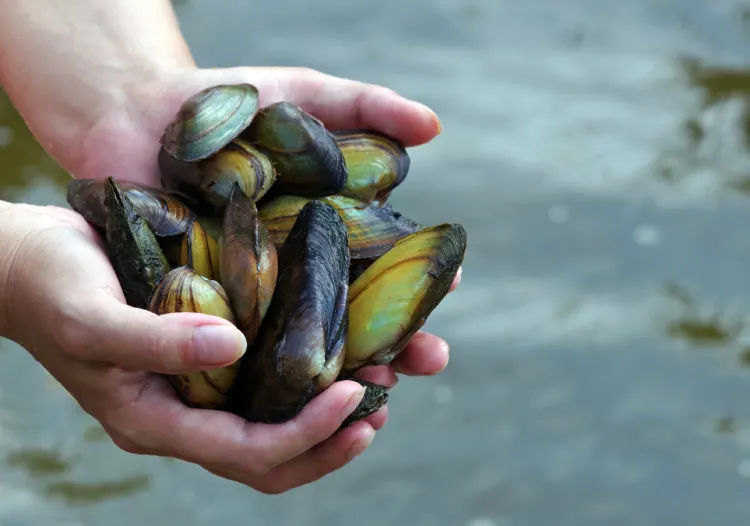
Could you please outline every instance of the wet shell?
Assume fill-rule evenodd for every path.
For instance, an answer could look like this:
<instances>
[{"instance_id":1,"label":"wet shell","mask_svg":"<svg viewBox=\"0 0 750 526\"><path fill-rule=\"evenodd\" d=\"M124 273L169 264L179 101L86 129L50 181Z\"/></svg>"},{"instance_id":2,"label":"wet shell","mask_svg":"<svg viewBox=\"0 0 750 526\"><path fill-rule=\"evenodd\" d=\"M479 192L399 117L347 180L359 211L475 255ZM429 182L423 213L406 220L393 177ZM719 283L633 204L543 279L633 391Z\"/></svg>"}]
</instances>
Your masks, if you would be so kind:
<instances>
[{"instance_id":1,"label":"wet shell","mask_svg":"<svg viewBox=\"0 0 750 526\"><path fill-rule=\"evenodd\" d=\"M219 242L213 237L209 235L198 220L192 222L181 244L180 255L178 261L178 266L187 266L203 277L210 280L215 280L219 279L219 264L220 260L219 249Z\"/></svg>"},{"instance_id":2,"label":"wet shell","mask_svg":"<svg viewBox=\"0 0 750 526\"><path fill-rule=\"evenodd\" d=\"M343 219L347 229L349 246L352 260L377 258L383 254L397 241L421 229L421 225L394 211L389 204L380 207L368 205L354 199L341 196L329 196L318 200L336 209ZM266 226L274 244L278 247L284 242L299 212L309 199L303 197L284 195L268 202L259 209L260 218Z\"/></svg>"},{"instance_id":3,"label":"wet shell","mask_svg":"<svg viewBox=\"0 0 750 526\"><path fill-rule=\"evenodd\" d=\"M279 102L262 109L243 136L254 143L270 158L276 170L277 183L280 192L309 197L319 197L336 194L343 189L346 181L346 167L342 153L338 146L334 137L320 122L296 106L287 102Z\"/></svg>"},{"instance_id":4,"label":"wet shell","mask_svg":"<svg viewBox=\"0 0 750 526\"><path fill-rule=\"evenodd\" d=\"M236 183L225 211L223 222L223 235L220 239L220 269L221 281L226 290L238 321L238 325L250 346L255 341L258 330L271 302L276 284L278 268L276 249L270 240L267 230L258 217L256 208L252 200L242 192Z\"/></svg>"},{"instance_id":5,"label":"wet shell","mask_svg":"<svg viewBox=\"0 0 750 526\"><path fill-rule=\"evenodd\" d=\"M146 222L154 234L159 237L165 237L184 234L190 224L195 218L195 214L175 195L149 186L128 181L116 180L117 184L123 194L127 196L134 209ZM107 208L105 204L105 181L98 179L81 179L71 181L67 188L67 200L72 209L83 216L85 220L97 228L104 229L106 220Z\"/></svg>"},{"instance_id":6,"label":"wet shell","mask_svg":"<svg viewBox=\"0 0 750 526\"><path fill-rule=\"evenodd\" d=\"M163 150L159 156L159 165L162 176L162 183L165 188L183 194L193 201L199 203L221 214L228 201L234 183L238 183L245 194L255 201L260 200L272 186L276 179L276 173L271 162L265 154L249 143L240 139L235 139L221 150L207 159L192 163L181 162L171 157Z\"/></svg>"},{"instance_id":7,"label":"wet shell","mask_svg":"<svg viewBox=\"0 0 750 526\"><path fill-rule=\"evenodd\" d=\"M340 217L333 208L313 200L302 209L287 240L278 253L279 274L273 298L248 359L244 361L235 402L247 420L258 422L281 422L295 416L309 400L334 382L340 371L344 356L341 352L347 328L346 300L347 296L349 259L345 227Z\"/></svg>"},{"instance_id":8,"label":"wet shell","mask_svg":"<svg viewBox=\"0 0 750 526\"><path fill-rule=\"evenodd\" d=\"M156 238L145 221L137 212L128 198L110 176L105 183L105 205L107 209L105 229L105 236L109 258L121 286L128 305L139 308L145 308L148 303L148 299L153 289L169 271L169 265Z\"/></svg>"},{"instance_id":9,"label":"wet shell","mask_svg":"<svg viewBox=\"0 0 750 526\"><path fill-rule=\"evenodd\" d=\"M225 292L218 282L206 279L187 267L178 267L168 273L153 292L147 309L159 315L182 312L195 312L219 317L234 323L235 319ZM236 379L240 366L240 360L228 366L196 372L168 375L173 386L184 402L191 407L207 409L216 409L225 407L228 394Z\"/></svg>"},{"instance_id":10,"label":"wet shell","mask_svg":"<svg viewBox=\"0 0 750 526\"><path fill-rule=\"evenodd\" d=\"M466 245L466 233L463 227L457 224L443 224L426 228L399 241L387 252L375 261L351 284L348 295L349 325L346 340L344 370L351 370L366 365L380 365L390 363L402 350L414 333L422 327L427 318L447 294L464 257Z\"/></svg>"},{"instance_id":11,"label":"wet shell","mask_svg":"<svg viewBox=\"0 0 750 526\"><path fill-rule=\"evenodd\" d=\"M369 203L385 204L392 190L404 181L410 168L410 159L406 150L401 143L382 133L370 130L340 130L332 132L344 157L347 171L347 178L345 187L339 194Z\"/></svg>"},{"instance_id":12,"label":"wet shell","mask_svg":"<svg viewBox=\"0 0 750 526\"><path fill-rule=\"evenodd\" d=\"M259 108L259 92L255 86L248 84L233 84L231 85L218 85L206 88L193 95L182 104L178 112L166 128L160 140L163 150L178 161L185 162L195 162L209 157L228 144L250 125Z\"/></svg>"}]
</instances>

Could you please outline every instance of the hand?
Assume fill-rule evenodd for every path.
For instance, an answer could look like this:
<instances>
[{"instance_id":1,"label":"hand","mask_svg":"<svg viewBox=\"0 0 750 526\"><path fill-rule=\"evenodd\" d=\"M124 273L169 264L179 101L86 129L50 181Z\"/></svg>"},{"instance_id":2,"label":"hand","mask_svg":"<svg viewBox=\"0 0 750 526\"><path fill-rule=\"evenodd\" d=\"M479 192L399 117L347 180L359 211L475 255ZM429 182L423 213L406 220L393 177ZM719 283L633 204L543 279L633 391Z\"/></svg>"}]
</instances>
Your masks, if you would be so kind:
<instances>
[{"instance_id":1,"label":"hand","mask_svg":"<svg viewBox=\"0 0 750 526\"><path fill-rule=\"evenodd\" d=\"M118 446L131 453L169 456L195 463L216 474L240 482L266 493L279 493L317 479L347 463L367 447L388 416L385 409L333 435L339 425L360 400L362 392L355 382L339 382L314 399L293 421L273 426L247 422L231 414L186 408L163 377L153 374L183 372L230 364L246 346L238 330L218 318L183 313L161 316L127 306L98 236L77 214L59 208L12 205L2 211L2 221L15 235L5 238L8 267L4 326L12 328L8 335L28 349L94 418L99 420ZM439 132L438 119L426 108L401 98L389 90L297 69L238 68L226 70L196 70L142 89L141 104L115 108L96 124L81 145L77 157L86 161L74 172L79 177L102 177L106 175L158 185L156 158L160 134L184 99L208 85L249 81L259 87L263 105L289 99L322 120L329 128L368 127L389 133L409 145L426 142ZM397 372L413 375L432 375L444 369L448 359L448 345L435 336L419 332L394 364L363 371L363 377L384 385L394 386ZM212 326L208 336L199 336L196 327ZM211 355L206 354L200 344L211 339ZM44 267L44 279L39 278L38 269Z\"/></svg>"},{"instance_id":2,"label":"hand","mask_svg":"<svg viewBox=\"0 0 750 526\"><path fill-rule=\"evenodd\" d=\"M161 80L158 84L145 85L138 96L139 104L114 109L96 125L83 143L80 158L87 160L75 176L100 178L107 174L161 187L160 176L156 163L161 133L186 99L202 89L216 84L251 83L259 89L262 107L283 100L292 102L322 121L328 129L369 128L391 135L409 147L428 142L441 132L439 118L424 105L403 98L388 88L330 76L317 71L304 68L241 68L191 70ZM438 374L448 365L448 345L441 338L420 331L390 367L372 367L361 371L360 377L385 385L393 385L397 382L396 373L419 376ZM458 286L461 274L460 270L451 290Z\"/></svg>"}]
</instances>

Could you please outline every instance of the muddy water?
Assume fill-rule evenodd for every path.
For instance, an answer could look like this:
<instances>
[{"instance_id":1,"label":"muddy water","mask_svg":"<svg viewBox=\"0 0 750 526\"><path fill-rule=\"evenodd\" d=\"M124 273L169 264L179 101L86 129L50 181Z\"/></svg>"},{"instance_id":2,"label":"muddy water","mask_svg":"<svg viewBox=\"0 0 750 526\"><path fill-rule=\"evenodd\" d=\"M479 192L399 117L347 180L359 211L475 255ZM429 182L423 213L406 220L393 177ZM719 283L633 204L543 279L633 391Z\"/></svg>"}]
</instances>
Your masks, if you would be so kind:
<instances>
[{"instance_id":1,"label":"muddy water","mask_svg":"<svg viewBox=\"0 0 750 526\"><path fill-rule=\"evenodd\" d=\"M462 288L435 312L428 325L452 343L452 363L444 374L432 379L403 379L393 393L390 422L366 453L349 466L315 484L276 498L265 497L179 462L130 456L117 450L88 416L18 347L3 343L0 353L0 525L176 523L330 524L521 525L743 525L750 513L750 340L748 336L750 225L750 4L729 1L641 0L615 3L590 0L511 2L495 0L327 1L308 10L301 1L257 2L189 0L176 6L186 35L200 64L210 66L249 64L305 65L336 74L384 84L432 106L443 119L445 132L431 144L412 150L412 173L392 201L420 222L459 221L471 237ZM4 99L0 103L0 198L63 205L65 176L36 145Z\"/></svg>"}]
</instances>

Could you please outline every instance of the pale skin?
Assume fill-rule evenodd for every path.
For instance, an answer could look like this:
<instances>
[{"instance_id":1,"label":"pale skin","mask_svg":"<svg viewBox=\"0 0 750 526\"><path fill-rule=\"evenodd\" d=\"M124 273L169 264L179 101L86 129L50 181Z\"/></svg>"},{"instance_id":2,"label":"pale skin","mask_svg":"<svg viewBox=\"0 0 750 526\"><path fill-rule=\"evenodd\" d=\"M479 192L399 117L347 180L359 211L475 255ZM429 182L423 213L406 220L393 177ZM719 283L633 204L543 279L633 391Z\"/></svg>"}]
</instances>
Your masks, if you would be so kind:
<instances>
[{"instance_id":1,"label":"pale skin","mask_svg":"<svg viewBox=\"0 0 750 526\"><path fill-rule=\"evenodd\" d=\"M180 373L230 364L243 354L247 344L237 328L216 317L185 313L160 316L127 306L99 237L79 215L67 209L0 202L0 334L19 343L37 359L106 430L119 448L132 453L173 457L197 464L213 473L247 485L263 493L280 493L316 480L341 467L365 450L387 420L387 407L336 434L339 425L361 400L362 390L354 381L338 382L310 402L298 416L287 423L272 425L250 423L224 412L186 408L159 373ZM433 111L386 88L330 76L305 68L262 68L198 69L180 31L169 1L97 0L0 0L0 82L38 141L56 161L76 178L102 178L108 175L160 186L156 162L160 134L183 100L202 88L215 84L247 82L259 87L262 105L282 100L291 101L323 121L330 128L370 128L392 135L410 147L426 143L440 132L440 123ZM434 376L448 363L448 344L436 336L419 332L394 364L366 369L361 377L392 387L398 375Z\"/></svg>"}]
</instances>

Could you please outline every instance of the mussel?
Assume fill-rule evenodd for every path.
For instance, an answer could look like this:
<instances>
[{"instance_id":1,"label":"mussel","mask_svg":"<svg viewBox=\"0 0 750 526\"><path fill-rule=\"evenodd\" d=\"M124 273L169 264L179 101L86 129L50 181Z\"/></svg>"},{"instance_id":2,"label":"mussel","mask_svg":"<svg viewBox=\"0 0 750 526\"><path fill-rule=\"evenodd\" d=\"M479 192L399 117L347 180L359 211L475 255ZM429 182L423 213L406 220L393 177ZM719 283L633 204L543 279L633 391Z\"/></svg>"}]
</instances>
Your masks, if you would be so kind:
<instances>
[{"instance_id":1,"label":"mussel","mask_svg":"<svg viewBox=\"0 0 750 526\"><path fill-rule=\"evenodd\" d=\"M259 110L259 91L250 84L209 86L186 100L164 131L157 159L164 189L113 179L71 181L67 196L70 206L104 234L107 252L129 305L159 314L193 312L217 316L237 326L249 343L244 357L225 367L167 377L184 403L191 407L229 411L253 422L277 423L294 418L309 401L337 381L353 380L366 387L362 402L342 423L342 427L374 413L389 400L388 388L358 378L361 366L387 364L398 355L449 290L466 250L466 232L460 225L447 223L426 228L394 210L387 202L392 191L406 179L411 159L397 139L373 130L355 129L330 132L321 121L289 102L281 101Z\"/></svg>"},{"instance_id":2,"label":"mussel","mask_svg":"<svg viewBox=\"0 0 750 526\"><path fill-rule=\"evenodd\" d=\"M154 290L148 305L148 310L160 315L181 312L193 312L216 316L235 323L235 318L225 291L218 282L204 278L188 267L182 266L170 271ZM203 371L168 375L169 379L184 402L192 407L208 409L223 408L227 400L227 395L235 381L241 364L239 360L230 365Z\"/></svg>"},{"instance_id":3,"label":"mussel","mask_svg":"<svg viewBox=\"0 0 750 526\"><path fill-rule=\"evenodd\" d=\"M410 166L410 157L402 144L393 138L382 133L371 130L340 130L332 132L345 160L347 172L346 184L340 194L370 204L382 205L386 202L392 190L404 181Z\"/></svg>"},{"instance_id":4,"label":"mussel","mask_svg":"<svg viewBox=\"0 0 750 526\"><path fill-rule=\"evenodd\" d=\"M124 194L113 178L108 177L105 182L105 204L106 208L105 235L109 258L121 285L127 303L132 306L145 309L149 298L154 288L170 270L169 265L155 236L143 218L136 211L128 196Z\"/></svg>"},{"instance_id":5,"label":"mussel","mask_svg":"<svg viewBox=\"0 0 750 526\"><path fill-rule=\"evenodd\" d=\"M242 133L251 123L259 108L259 92L255 86L248 84L233 84L212 86L199 91L184 102L175 116L165 129L160 141L163 151L173 158L184 163L193 163L209 157L223 148Z\"/></svg>"},{"instance_id":6,"label":"mussel","mask_svg":"<svg viewBox=\"0 0 750 526\"><path fill-rule=\"evenodd\" d=\"M192 269L200 275L210 280L215 280L219 279L219 267L220 263L219 242L213 237L209 235L198 220L194 220L191 224L182 240L178 262L178 266L186 266Z\"/></svg>"},{"instance_id":7,"label":"mussel","mask_svg":"<svg viewBox=\"0 0 750 526\"><path fill-rule=\"evenodd\" d=\"M368 205L352 198L337 195L317 199L336 209L343 219L346 226L350 251L352 260L375 258L381 256L398 240L420 230L422 226L393 210L389 203L381 207ZM284 195L272 200L260 207L259 211L260 217L266 226L274 244L279 248L284 242L300 210L308 203L310 199L292 195Z\"/></svg>"},{"instance_id":8,"label":"mussel","mask_svg":"<svg viewBox=\"0 0 750 526\"><path fill-rule=\"evenodd\" d=\"M350 371L366 365L380 365L390 363L402 350L417 330L422 327L427 318L448 292L463 259L466 246L466 233L464 228L457 224L442 224L426 228L396 242L391 249L371 264L350 286L348 296L349 325L346 337L344 371Z\"/></svg>"},{"instance_id":9,"label":"mussel","mask_svg":"<svg viewBox=\"0 0 750 526\"><path fill-rule=\"evenodd\" d=\"M159 165L164 187L182 194L192 201L199 203L213 212L221 213L229 200L229 195L234 184L238 183L245 194L255 201L260 200L269 190L276 180L276 173L270 160L265 154L248 142L236 137L232 142L205 159L190 163L182 162L172 157L163 148L159 154Z\"/></svg>"},{"instance_id":10,"label":"mussel","mask_svg":"<svg viewBox=\"0 0 750 526\"><path fill-rule=\"evenodd\" d=\"M358 278L377 258L371 258L367 259L354 259L351 261L349 273L349 282L350 284Z\"/></svg>"},{"instance_id":11,"label":"mussel","mask_svg":"<svg viewBox=\"0 0 750 526\"><path fill-rule=\"evenodd\" d=\"M339 374L344 358L342 351L347 328L347 299L349 258L345 225L334 208L317 201L310 201L301 210L287 239L278 253L278 279L271 303L254 343L247 353L237 383L239 391L231 396L250 421L273 423L287 420L295 416L309 400L334 382Z\"/></svg>"},{"instance_id":12,"label":"mussel","mask_svg":"<svg viewBox=\"0 0 750 526\"><path fill-rule=\"evenodd\" d=\"M235 183L224 213L223 224L223 234L220 240L220 276L221 282L226 290L237 319L238 326L246 338L248 345L252 345L271 302L276 284L278 267L276 249L270 240L267 230L260 220L253 202L242 190L239 185Z\"/></svg>"},{"instance_id":13,"label":"mussel","mask_svg":"<svg viewBox=\"0 0 750 526\"><path fill-rule=\"evenodd\" d=\"M345 161L333 135L323 126L321 122L289 102L279 102L262 108L242 136L257 145L271 160L277 172L277 184L280 192L309 197L321 197L339 193L345 186L347 175Z\"/></svg>"},{"instance_id":14,"label":"mussel","mask_svg":"<svg viewBox=\"0 0 750 526\"><path fill-rule=\"evenodd\" d=\"M179 196L150 186L129 181L118 181L117 185L122 193L127 196L134 209L146 222L155 236L162 237L177 236L185 233L191 223L195 218L195 214L180 200ZM100 229L105 229L107 210L105 203L105 181L100 179L79 179L70 182L67 189L67 201L73 210L79 213L92 225Z\"/></svg>"}]
</instances>

